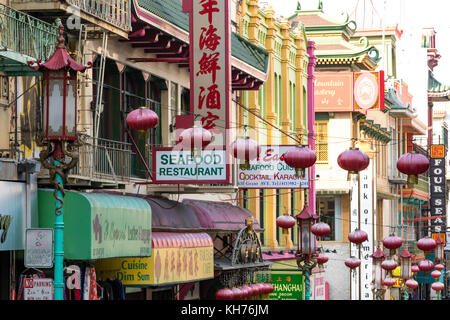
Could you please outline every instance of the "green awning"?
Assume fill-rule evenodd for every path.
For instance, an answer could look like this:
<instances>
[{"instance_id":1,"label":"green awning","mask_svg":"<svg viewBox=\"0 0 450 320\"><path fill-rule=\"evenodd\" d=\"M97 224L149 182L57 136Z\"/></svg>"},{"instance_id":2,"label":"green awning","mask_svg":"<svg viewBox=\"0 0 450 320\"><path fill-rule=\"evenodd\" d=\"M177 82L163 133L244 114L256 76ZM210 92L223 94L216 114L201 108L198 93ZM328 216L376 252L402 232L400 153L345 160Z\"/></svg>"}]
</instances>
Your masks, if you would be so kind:
<instances>
[{"instance_id":1,"label":"green awning","mask_svg":"<svg viewBox=\"0 0 450 320\"><path fill-rule=\"evenodd\" d=\"M92 260L119 257L146 257L151 256L151 208L147 201L136 197L124 196L101 193L86 193L66 191L64 199L63 213L64 217L64 258L71 260ZM55 219L55 199L53 195L53 190L39 189L38 197L39 227L44 228L53 228Z\"/></svg>"}]
</instances>

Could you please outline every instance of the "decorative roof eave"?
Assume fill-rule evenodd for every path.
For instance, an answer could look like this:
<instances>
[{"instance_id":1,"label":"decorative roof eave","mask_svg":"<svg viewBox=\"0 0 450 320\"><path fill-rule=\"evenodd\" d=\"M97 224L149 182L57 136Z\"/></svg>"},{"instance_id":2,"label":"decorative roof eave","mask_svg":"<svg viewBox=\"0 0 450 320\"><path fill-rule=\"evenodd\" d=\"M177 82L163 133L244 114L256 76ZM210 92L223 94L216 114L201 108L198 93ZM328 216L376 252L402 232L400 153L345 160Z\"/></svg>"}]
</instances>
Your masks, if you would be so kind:
<instances>
[{"instance_id":1,"label":"decorative roof eave","mask_svg":"<svg viewBox=\"0 0 450 320\"><path fill-rule=\"evenodd\" d=\"M392 140L391 139L391 132L386 129L387 128L382 128L381 125L373 123L373 120L366 119L368 120L362 120L360 124L360 130L364 131L367 135L377 140L387 143Z\"/></svg>"},{"instance_id":2,"label":"decorative roof eave","mask_svg":"<svg viewBox=\"0 0 450 320\"><path fill-rule=\"evenodd\" d=\"M59 27L59 34L58 43L54 52L51 57L44 62L44 63L39 59L35 61L29 61L28 66L36 71L40 72L49 70L53 71L65 69L77 72L84 72L88 68L92 67L92 62L88 62L87 66L77 63L69 54L66 49L64 42L63 30L64 28L62 24Z\"/></svg>"},{"instance_id":3,"label":"decorative roof eave","mask_svg":"<svg viewBox=\"0 0 450 320\"><path fill-rule=\"evenodd\" d=\"M374 71L378 66L376 61L375 61L367 54L361 57L349 57L347 56L343 57L329 56L331 55L326 56L322 56L319 54L315 54L318 58L317 63L319 65L337 65L335 64L344 65L352 65L356 64L362 69L366 69L370 71Z\"/></svg>"},{"instance_id":4,"label":"decorative roof eave","mask_svg":"<svg viewBox=\"0 0 450 320\"><path fill-rule=\"evenodd\" d=\"M434 77L432 72L430 71L429 70L428 79L428 89L427 93L428 97L431 101L439 102L440 101L449 101L450 99L450 86L448 85L444 85Z\"/></svg>"},{"instance_id":5,"label":"decorative roof eave","mask_svg":"<svg viewBox=\"0 0 450 320\"><path fill-rule=\"evenodd\" d=\"M415 118L402 118L402 124L403 130L409 133L411 133L415 135L427 135L427 129L426 127L419 119Z\"/></svg>"},{"instance_id":6,"label":"decorative roof eave","mask_svg":"<svg viewBox=\"0 0 450 320\"><path fill-rule=\"evenodd\" d=\"M139 5L138 0L133 0L135 12L138 18L144 22L170 35L187 44L189 44L189 32L167 20L164 19L144 8ZM254 45L247 40L234 33L238 37L245 40L249 46L258 51L261 52L265 51L264 70L260 70L255 67L250 65L244 61L233 56L233 52L232 51L231 62L232 66L256 78L256 80L264 82L267 80L268 76L269 55L264 48Z\"/></svg>"},{"instance_id":7,"label":"decorative roof eave","mask_svg":"<svg viewBox=\"0 0 450 320\"><path fill-rule=\"evenodd\" d=\"M405 104L401 101L400 100L397 94L395 89L391 88L389 88L385 93L385 98L386 106L388 105L390 106L389 111L392 116L396 118L405 117L410 118L414 117L414 113L410 108L410 104L409 102Z\"/></svg>"}]
</instances>

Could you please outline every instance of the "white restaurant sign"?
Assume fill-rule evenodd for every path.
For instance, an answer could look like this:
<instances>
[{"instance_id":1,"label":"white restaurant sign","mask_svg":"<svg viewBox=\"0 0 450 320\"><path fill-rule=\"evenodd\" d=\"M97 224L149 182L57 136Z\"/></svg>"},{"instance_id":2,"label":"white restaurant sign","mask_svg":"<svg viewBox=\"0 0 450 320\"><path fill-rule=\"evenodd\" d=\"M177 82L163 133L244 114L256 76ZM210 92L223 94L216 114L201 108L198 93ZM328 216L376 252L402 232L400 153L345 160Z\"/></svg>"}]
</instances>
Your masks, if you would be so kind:
<instances>
[{"instance_id":1,"label":"white restaurant sign","mask_svg":"<svg viewBox=\"0 0 450 320\"><path fill-rule=\"evenodd\" d=\"M226 168L230 166L226 162L226 150L208 149L196 151L192 157L190 150L178 150L171 148L154 148L153 155L153 183L176 184L184 184L188 183L197 184L217 183L221 181L226 184Z\"/></svg>"},{"instance_id":2,"label":"white restaurant sign","mask_svg":"<svg viewBox=\"0 0 450 320\"><path fill-rule=\"evenodd\" d=\"M288 188L308 188L308 170L305 170L305 177L296 177L294 168L288 166L282 159L282 155L296 146L292 145L273 145L271 146L260 146L260 154L258 158L250 162L251 167L248 169L244 169L238 168L238 187L251 189L256 188L260 189L267 188L275 188L279 189Z\"/></svg>"},{"instance_id":3,"label":"white restaurant sign","mask_svg":"<svg viewBox=\"0 0 450 320\"><path fill-rule=\"evenodd\" d=\"M355 244L351 244L351 256L361 259L361 265L352 272L351 285L351 300L373 300L373 294L372 287L373 271L372 258L369 256L375 252L374 237L374 227L376 224L376 214L374 209L376 201L376 181L373 171L375 167L375 160L371 159L368 167L364 170L360 172L360 183L359 198L360 212L358 215L358 189L357 178L352 185L351 216L350 226L351 230L359 229L366 232L368 236L368 240L362 243L360 249Z\"/></svg>"}]
</instances>

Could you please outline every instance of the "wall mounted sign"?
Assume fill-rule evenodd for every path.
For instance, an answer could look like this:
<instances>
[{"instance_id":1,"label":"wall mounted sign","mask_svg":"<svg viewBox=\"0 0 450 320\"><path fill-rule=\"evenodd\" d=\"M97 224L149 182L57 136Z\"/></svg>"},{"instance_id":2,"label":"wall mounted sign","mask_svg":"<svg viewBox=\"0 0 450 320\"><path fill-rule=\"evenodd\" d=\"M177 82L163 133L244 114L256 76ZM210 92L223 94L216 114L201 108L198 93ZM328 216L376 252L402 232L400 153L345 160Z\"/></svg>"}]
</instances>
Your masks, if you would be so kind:
<instances>
[{"instance_id":1,"label":"wall mounted sign","mask_svg":"<svg viewBox=\"0 0 450 320\"><path fill-rule=\"evenodd\" d=\"M314 91L315 105L316 112L345 112L360 111L364 112L370 109L379 109L384 110L384 71L381 70L376 72L317 72L315 75L315 87Z\"/></svg>"},{"instance_id":2,"label":"wall mounted sign","mask_svg":"<svg viewBox=\"0 0 450 320\"><path fill-rule=\"evenodd\" d=\"M238 187L249 189L255 188L259 189L270 188L284 189L299 188L308 188L308 174L309 170L305 170L305 177L296 177L294 168L288 166L282 159L282 155L292 148L297 147L293 145L272 145L270 146L260 146L260 154L258 158L250 162L251 166L249 169L242 169L238 166Z\"/></svg>"},{"instance_id":3,"label":"wall mounted sign","mask_svg":"<svg viewBox=\"0 0 450 320\"><path fill-rule=\"evenodd\" d=\"M373 171L375 167L375 159L370 159L369 166L364 170L360 172L360 193L359 204L360 210L358 213L358 186L357 181L354 182L352 190L351 211L351 216L350 227L352 231L358 228L366 232L368 236L368 240L363 242L360 249L356 244L351 243L351 255L360 259L361 263L361 267L354 270L358 272L352 272L351 285L351 300L372 300L373 296L372 287L373 271L372 258L369 257L374 251L374 227L376 224L376 214L375 210L376 198L376 179Z\"/></svg>"},{"instance_id":4,"label":"wall mounted sign","mask_svg":"<svg viewBox=\"0 0 450 320\"><path fill-rule=\"evenodd\" d=\"M431 220L431 233L434 234L444 233L446 230L446 217L447 195L446 177L445 145L430 145L430 166L429 170L430 180L430 211L431 217L435 217L435 219Z\"/></svg>"},{"instance_id":5,"label":"wall mounted sign","mask_svg":"<svg viewBox=\"0 0 450 320\"><path fill-rule=\"evenodd\" d=\"M210 130L213 135L214 139L211 145L220 146L227 146L229 140L228 133L230 117L231 97L231 36L230 0L183 0L183 11L189 13L190 73L190 102L191 114L196 116L204 128ZM231 184L231 171L227 171L227 182Z\"/></svg>"},{"instance_id":6,"label":"wall mounted sign","mask_svg":"<svg viewBox=\"0 0 450 320\"><path fill-rule=\"evenodd\" d=\"M32 216L35 210L32 205L36 204L32 201L35 194L34 190L29 190L30 186L25 183L8 181L0 181L0 189L5 192L0 193L0 251L17 250L25 250L25 231L27 227L31 227L36 225L27 225L27 221L34 220ZM29 219L28 217L27 206L30 213Z\"/></svg>"},{"instance_id":7,"label":"wall mounted sign","mask_svg":"<svg viewBox=\"0 0 450 320\"><path fill-rule=\"evenodd\" d=\"M188 234L180 233L172 235L171 233L159 233L161 236L155 238L155 243L151 257L140 257L118 258L96 260L95 265L96 271L99 279L118 279L125 285L135 285L140 286L168 284L173 283L190 282L214 278L214 250L211 238L206 234ZM204 240L205 236L211 240L205 243L195 240L198 244L184 245L179 241L178 237L184 237L186 241L202 237Z\"/></svg>"},{"instance_id":8,"label":"wall mounted sign","mask_svg":"<svg viewBox=\"0 0 450 320\"><path fill-rule=\"evenodd\" d=\"M24 300L53 300L54 294L53 279L47 278L23 278L24 290L23 292L24 296Z\"/></svg>"},{"instance_id":9,"label":"wall mounted sign","mask_svg":"<svg viewBox=\"0 0 450 320\"><path fill-rule=\"evenodd\" d=\"M176 184L193 184L228 183L227 170L230 166L230 162L227 163L226 150L222 149L206 149L199 151L192 156L190 150L177 150L174 148L153 148L153 183Z\"/></svg>"},{"instance_id":10,"label":"wall mounted sign","mask_svg":"<svg viewBox=\"0 0 450 320\"><path fill-rule=\"evenodd\" d=\"M30 268L53 268L53 229L47 229L26 229L26 242L24 262L25 267Z\"/></svg>"},{"instance_id":11,"label":"wall mounted sign","mask_svg":"<svg viewBox=\"0 0 450 320\"><path fill-rule=\"evenodd\" d=\"M349 112L353 111L353 73L347 72L315 72L315 79L314 87L315 109L316 112Z\"/></svg>"},{"instance_id":12,"label":"wall mounted sign","mask_svg":"<svg viewBox=\"0 0 450 320\"><path fill-rule=\"evenodd\" d=\"M384 71L380 70L382 71L376 72L366 72L354 73L354 85L353 89L354 99L354 111L362 110L360 111L366 111L370 109L377 109L384 110Z\"/></svg>"},{"instance_id":13,"label":"wall mounted sign","mask_svg":"<svg viewBox=\"0 0 450 320\"><path fill-rule=\"evenodd\" d=\"M256 282L266 282L272 284L274 287L274 291L271 293L269 295L270 300L304 300L304 294L305 290L304 277L303 273L300 271L291 270L287 271L282 271L274 270L269 273L269 276L267 280L267 272L256 272Z\"/></svg>"}]
</instances>

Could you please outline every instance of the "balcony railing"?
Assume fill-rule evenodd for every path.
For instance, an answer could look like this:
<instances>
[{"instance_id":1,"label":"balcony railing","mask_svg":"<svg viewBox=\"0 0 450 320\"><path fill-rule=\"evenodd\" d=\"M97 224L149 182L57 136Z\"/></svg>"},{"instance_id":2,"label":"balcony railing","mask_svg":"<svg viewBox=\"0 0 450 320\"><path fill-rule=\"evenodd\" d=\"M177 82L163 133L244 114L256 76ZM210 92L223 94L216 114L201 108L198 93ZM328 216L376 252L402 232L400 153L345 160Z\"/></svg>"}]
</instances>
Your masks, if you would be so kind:
<instances>
[{"instance_id":1,"label":"balcony railing","mask_svg":"<svg viewBox=\"0 0 450 320\"><path fill-rule=\"evenodd\" d=\"M132 145L129 143L114 141L87 136L83 136L81 140L85 141L79 149L79 160L76 166L71 172L71 174L94 180L100 181L105 180L115 182L126 182L130 181L131 171L131 161Z\"/></svg>"},{"instance_id":2,"label":"balcony railing","mask_svg":"<svg viewBox=\"0 0 450 320\"><path fill-rule=\"evenodd\" d=\"M22 12L13 9L7 6L0 4L0 43L3 48L16 53L29 57L37 59L47 60L54 51L59 34L57 26L42 21Z\"/></svg>"},{"instance_id":3,"label":"balcony railing","mask_svg":"<svg viewBox=\"0 0 450 320\"><path fill-rule=\"evenodd\" d=\"M21 5L21 7L28 3L33 2L34 4L45 3L49 4L52 3L58 4L59 3L64 3L68 6L66 10L68 13L80 16L77 12L80 11L90 16L94 17L122 30L127 32L131 30L131 0L12 0L12 3Z\"/></svg>"}]
</instances>

